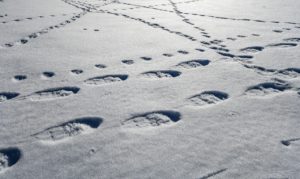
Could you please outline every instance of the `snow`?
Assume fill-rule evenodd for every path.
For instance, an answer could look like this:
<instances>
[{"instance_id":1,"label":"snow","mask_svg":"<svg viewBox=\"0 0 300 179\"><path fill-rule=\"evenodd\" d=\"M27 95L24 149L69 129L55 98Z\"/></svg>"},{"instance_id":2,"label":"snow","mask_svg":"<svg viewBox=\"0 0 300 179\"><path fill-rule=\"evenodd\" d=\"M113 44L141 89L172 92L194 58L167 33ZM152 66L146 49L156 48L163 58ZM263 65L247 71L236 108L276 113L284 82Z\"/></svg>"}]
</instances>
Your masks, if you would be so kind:
<instances>
[{"instance_id":1,"label":"snow","mask_svg":"<svg viewBox=\"0 0 300 179\"><path fill-rule=\"evenodd\" d=\"M46 0L1 0L0 5L0 173L0 178L176 178L299 178L300 174L300 125L299 120L300 110L300 0L250 0L246 1L230 0Z\"/></svg>"}]
</instances>

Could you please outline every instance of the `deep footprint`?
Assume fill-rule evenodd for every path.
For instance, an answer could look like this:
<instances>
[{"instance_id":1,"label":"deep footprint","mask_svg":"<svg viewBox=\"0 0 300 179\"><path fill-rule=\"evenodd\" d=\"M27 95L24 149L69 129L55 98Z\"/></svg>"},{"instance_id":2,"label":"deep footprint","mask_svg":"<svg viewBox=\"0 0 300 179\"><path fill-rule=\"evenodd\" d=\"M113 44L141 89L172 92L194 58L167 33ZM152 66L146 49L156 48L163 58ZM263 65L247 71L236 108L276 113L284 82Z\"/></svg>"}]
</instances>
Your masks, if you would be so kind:
<instances>
[{"instance_id":1,"label":"deep footprint","mask_svg":"<svg viewBox=\"0 0 300 179\"><path fill-rule=\"evenodd\" d=\"M61 98L68 97L77 94L80 90L80 88L76 87L59 87L57 88L51 88L40 91L35 92L27 97L28 98L34 101L45 100L49 100Z\"/></svg>"},{"instance_id":2,"label":"deep footprint","mask_svg":"<svg viewBox=\"0 0 300 179\"><path fill-rule=\"evenodd\" d=\"M103 119L102 118L94 117L85 117L81 118L78 118L58 125L50 127L42 131L32 135L34 137L42 141L48 141L53 142L57 141L76 136L81 134L85 134L91 132L99 127L103 121Z\"/></svg>"},{"instance_id":3,"label":"deep footprint","mask_svg":"<svg viewBox=\"0 0 300 179\"><path fill-rule=\"evenodd\" d=\"M188 99L191 102L195 105L198 106L204 106L213 104L217 104L229 98L229 95L227 93L219 91L205 91L201 93L193 96Z\"/></svg>"},{"instance_id":4,"label":"deep footprint","mask_svg":"<svg viewBox=\"0 0 300 179\"><path fill-rule=\"evenodd\" d=\"M170 125L177 122L181 119L181 115L179 112L173 111L151 111L153 112L149 112L141 114L136 115L122 122L122 125L127 128L139 129L140 128L153 128L157 127Z\"/></svg>"},{"instance_id":5,"label":"deep footprint","mask_svg":"<svg viewBox=\"0 0 300 179\"><path fill-rule=\"evenodd\" d=\"M84 81L86 84L95 85L100 85L112 83L117 82L124 81L128 79L128 75L122 75L124 74L118 75L119 74L115 75L109 75L101 76L90 78Z\"/></svg>"},{"instance_id":6,"label":"deep footprint","mask_svg":"<svg viewBox=\"0 0 300 179\"><path fill-rule=\"evenodd\" d=\"M156 79L167 78L173 78L177 77L181 75L181 72L173 70L163 70L159 71L150 71L142 73L142 77L143 76Z\"/></svg>"},{"instance_id":7,"label":"deep footprint","mask_svg":"<svg viewBox=\"0 0 300 179\"><path fill-rule=\"evenodd\" d=\"M43 77L47 78L51 78L55 76L55 73L54 72L46 71L47 72L43 72Z\"/></svg>"},{"instance_id":8,"label":"deep footprint","mask_svg":"<svg viewBox=\"0 0 300 179\"><path fill-rule=\"evenodd\" d=\"M0 92L0 103L5 101L10 100L14 98L15 98L21 94L14 92Z\"/></svg>"},{"instance_id":9,"label":"deep footprint","mask_svg":"<svg viewBox=\"0 0 300 179\"><path fill-rule=\"evenodd\" d=\"M255 96L267 96L273 94L277 94L283 92L292 88L288 83L272 82L266 82L268 83L263 83L253 86L249 87L246 91L245 93L246 95Z\"/></svg>"},{"instance_id":10,"label":"deep footprint","mask_svg":"<svg viewBox=\"0 0 300 179\"><path fill-rule=\"evenodd\" d=\"M20 159L22 155L21 151L17 148L4 148L0 149L0 174L10 167L11 167L17 163Z\"/></svg>"},{"instance_id":11,"label":"deep footprint","mask_svg":"<svg viewBox=\"0 0 300 179\"><path fill-rule=\"evenodd\" d=\"M177 66L185 68L195 68L208 65L210 62L209 60L204 59L200 59L198 60L194 60L182 62L176 65Z\"/></svg>"},{"instance_id":12,"label":"deep footprint","mask_svg":"<svg viewBox=\"0 0 300 179\"><path fill-rule=\"evenodd\" d=\"M25 75L16 75L15 77L14 75L14 80L19 81L21 81L27 79L27 76Z\"/></svg>"}]
</instances>

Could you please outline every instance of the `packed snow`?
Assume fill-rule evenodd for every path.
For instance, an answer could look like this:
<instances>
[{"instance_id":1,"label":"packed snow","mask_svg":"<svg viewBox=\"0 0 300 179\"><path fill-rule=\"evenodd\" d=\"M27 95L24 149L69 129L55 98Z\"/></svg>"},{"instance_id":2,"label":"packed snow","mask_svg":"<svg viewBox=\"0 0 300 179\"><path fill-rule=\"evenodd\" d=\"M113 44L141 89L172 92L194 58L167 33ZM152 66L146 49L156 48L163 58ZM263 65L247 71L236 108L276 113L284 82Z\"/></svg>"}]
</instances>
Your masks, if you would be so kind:
<instances>
[{"instance_id":1,"label":"packed snow","mask_svg":"<svg viewBox=\"0 0 300 179\"><path fill-rule=\"evenodd\" d=\"M86 178L90 179L123 178L133 179L150 178L198 179L217 178L275 179L284 178L295 179L300 178L300 16L300 0L112 0L0 0L0 178L11 179Z\"/></svg>"}]
</instances>

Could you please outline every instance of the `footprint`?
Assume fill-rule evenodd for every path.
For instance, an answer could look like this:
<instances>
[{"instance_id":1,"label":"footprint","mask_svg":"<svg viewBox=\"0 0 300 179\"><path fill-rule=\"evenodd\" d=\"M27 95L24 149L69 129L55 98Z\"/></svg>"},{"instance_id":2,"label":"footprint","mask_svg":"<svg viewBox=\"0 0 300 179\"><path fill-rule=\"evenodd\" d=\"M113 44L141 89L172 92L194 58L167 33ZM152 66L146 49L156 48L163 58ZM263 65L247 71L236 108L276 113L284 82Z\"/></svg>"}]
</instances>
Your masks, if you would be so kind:
<instances>
[{"instance_id":1,"label":"footprint","mask_svg":"<svg viewBox=\"0 0 300 179\"><path fill-rule=\"evenodd\" d=\"M172 57L173 55L174 54L164 53L163 56L168 57Z\"/></svg>"},{"instance_id":2,"label":"footprint","mask_svg":"<svg viewBox=\"0 0 300 179\"><path fill-rule=\"evenodd\" d=\"M134 61L132 60L122 60L122 63L129 65L135 64L134 63Z\"/></svg>"},{"instance_id":3,"label":"footprint","mask_svg":"<svg viewBox=\"0 0 300 179\"><path fill-rule=\"evenodd\" d=\"M251 47L247 47L240 50L240 51L248 53L256 53L264 50L264 47L258 46L253 46Z\"/></svg>"},{"instance_id":4,"label":"footprint","mask_svg":"<svg viewBox=\"0 0 300 179\"><path fill-rule=\"evenodd\" d=\"M139 129L152 128L166 126L171 125L177 122L181 119L181 115L179 112L173 111L164 110L160 111L154 111L136 115L131 118L127 119L121 123L123 127L128 128L135 129Z\"/></svg>"},{"instance_id":5,"label":"footprint","mask_svg":"<svg viewBox=\"0 0 300 179\"><path fill-rule=\"evenodd\" d=\"M263 83L253 86L249 87L246 91L245 94L251 96L261 96L261 97L273 94L277 94L283 92L292 88L288 83L278 82L265 82L267 83Z\"/></svg>"},{"instance_id":6,"label":"footprint","mask_svg":"<svg viewBox=\"0 0 300 179\"><path fill-rule=\"evenodd\" d=\"M284 31L280 30L273 30L273 32L278 33L282 33Z\"/></svg>"},{"instance_id":7,"label":"footprint","mask_svg":"<svg viewBox=\"0 0 300 179\"><path fill-rule=\"evenodd\" d=\"M193 96L188 99L191 102L195 105L198 106L204 106L208 105L215 104L219 103L229 98L229 95L227 93L219 91L205 91L201 93Z\"/></svg>"},{"instance_id":8,"label":"footprint","mask_svg":"<svg viewBox=\"0 0 300 179\"><path fill-rule=\"evenodd\" d=\"M0 92L0 103L5 101L10 100L14 98L15 98L21 94L14 92Z\"/></svg>"},{"instance_id":9,"label":"footprint","mask_svg":"<svg viewBox=\"0 0 300 179\"><path fill-rule=\"evenodd\" d=\"M280 70L279 69L278 74L291 77L292 78L296 78L300 76L300 68L287 68L289 69Z\"/></svg>"},{"instance_id":10,"label":"footprint","mask_svg":"<svg viewBox=\"0 0 300 179\"><path fill-rule=\"evenodd\" d=\"M284 39L284 41L289 42L300 42L300 38L288 38Z\"/></svg>"},{"instance_id":11,"label":"footprint","mask_svg":"<svg viewBox=\"0 0 300 179\"><path fill-rule=\"evenodd\" d=\"M198 48L194 49L200 52L205 52L205 50L200 48Z\"/></svg>"},{"instance_id":12,"label":"footprint","mask_svg":"<svg viewBox=\"0 0 300 179\"><path fill-rule=\"evenodd\" d=\"M83 70L79 69L74 69L70 71L72 72L71 73L78 75L83 73Z\"/></svg>"},{"instance_id":13,"label":"footprint","mask_svg":"<svg viewBox=\"0 0 300 179\"><path fill-rule=\"evenodd\" d=\"M27 96L26 98L28 98L34 101L47 100L51 100L59 98L62 98L70 96L77 94L80 90L80 88L76 87L60 87L56 88L51 88L40 91L35 92L32 94Z\"/></svg>"},{"instance_id":14,"label":"footprint","mask_svg":"<svg viewBox=\"0 0 300 179\"><path fill-rule=\"evenodd\" d=\"M162 70L158 71L150 71L142 73L143 76L151 78L173 78L177 77L181 75L181 72L173 70Z\"/></svg>"},{"instance_id":15,"label":"footprint","mask_svg":"<svg viewBox=\"0 0 300 179\"><path fill-rule=\"evenodd\" d=\"M100 64L95 64L95 67L101 69L107 68L106 67L106 65Z\"/></svg>"},{"instance_id":16,"label":"footprint","mask_svg":"<svg viewBox=\"0 0 300 179\"><path fill-rule=\"evenodd\" d=\"M100 85L112 83L117 82L124 81L128 79L128 75L120 74L116 74L118 75L111 75L99 76L91 78L88 79L84 81L86 84L93 85Z\"/></svg>"},{"instance_id":17,"label":"footprint","mask_svg":"<svg viewBox=\"0 0 300 179\"><path fill-rule=\"evenodd\" d=\"M56 75L55 74L54 72L46 71L47 72L43 72L43 77L47 78L51 78Z\"/></svg>"},{"instance_id":18,"label":"footprint","mask_svg":"<svg viewBox=\"0 0 300 179\"><path fill-rule=\"evenodd\" d=\"M32 135L34 137L42 141L54 142L63 140L72 137L82 134L84 134L92 132L100 126L103 121L103 119L102 118L94 117L81 117L83 118L79 118L54 126L50 127L42 131Z\"/></svg>"},{"instance_id":19,"label":"footprint","mask_svg":"<svg viewBox=\"0 0 300 179\"><path fill-rule=\"evenodd\" d=\"M149 61L153 59L150 57L139 57L142 59L146 61Z\"/></svg>"},{"instance_id":20,"label":"footprint","mask_svg":"<svg viewBox=\"0 0 300 179\"><path fill-rule=\"evenodd\" d=\"M11 167L17 163L20 159L22 155L22 152L17 148L4 148L0 149L0 174L10 167Z\"/></svg>"},{"instance_id":21,"label":"footprint","mask_svg":"<svg viewBox=\"0 0 300 179\"><path fill-rule=\"evenodd\" d=\"M271 44L266 47L278 47L285 48L294 47L298 45L295 43L278 43L274 44Z\"/></svg>"},{"instance_id":22,"label":"footprint","mask_svg":"<svg viewBox=\"0 0 300 179\"><path fill-rule=\"evenodd\" d=\"M208 65L210 62L209 60L203 59L204 60L200 59L198 60L194 60L182 62L176 65L177 66L189 69L190 68L195 68Z\"/></svg>"},{"instance_id":23,"label":"footprint","mask_svg":"<svg viewBox=\"0 0 300 179\"><path fill-rule=\"evenodd\" d=\"M17 81L21 81L27 79L27 76L25 75L16 75L15 77L14 75L14 80Z\"/></svg>"},{"instance_id":24,"label":"footprint","mask_svg":"<svg viewBox=\"0 0 300 179\"><path fill-rule=\"evenodd\" d=\"M249 55L238 55L233 57L235 58L233 59L238 60L249 60L253 58L253 56Z\"/></svg>"},{"instance_id":25,"label":"footprint","mask_svg":"<svg viewBox=\"0 0 300 179\"><path fill-rule=\"evenodd\" d=\"M178 50L177 52L181 54L187 55L188 53L189 55L189 52L184 50Z\"/></svg>"}]
</instances>

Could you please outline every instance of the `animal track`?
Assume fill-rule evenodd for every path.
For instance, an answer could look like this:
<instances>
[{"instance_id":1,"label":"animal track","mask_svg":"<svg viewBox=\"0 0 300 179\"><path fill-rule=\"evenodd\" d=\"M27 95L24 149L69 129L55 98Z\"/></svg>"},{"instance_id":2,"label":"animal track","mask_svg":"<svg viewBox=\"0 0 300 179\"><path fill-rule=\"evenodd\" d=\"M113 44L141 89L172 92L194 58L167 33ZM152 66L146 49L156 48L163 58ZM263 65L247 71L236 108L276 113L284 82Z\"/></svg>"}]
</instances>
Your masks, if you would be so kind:
<instances>
[{"instance_id":1,"label":"animal track","mask_svg":"<svg viewBox=\"0 0 300 179\"><path fill-rule=\"evenodd\" d=\"M0 103L5 101L10 100L14 98L15 98L21 94L14 92L0 92Z\"/></svg>"},{"instance_id":2,"label":"animal track","mask_svg":"<svg viewBox=\"0 0 300 179\"><path fill-rule=\"evenodd\" d=\"M179 63L178 65L177 63L177 66L185 68L195 68L203 66L207 66L210 62L209 60L203 59L199 59L197 60L193 60Z\"/></svg>"},{"instance_id":3,"label":"animal track","mask_svg":"<svg viewBox=\"0 0 300 179\"><path fill-rule=\"evenodd\" d=\"M46 71L47 72L43 72L43 76L47 78L51 78L55 76L55 73L54 72Z\"/></svg>"},{"instance_id":4,"label":"animal track","mask_svg":"<svg viewBox=\"0 0 300 179\"><path fill-rule=\"evenodd\" d=\"M122 63L129 65L135 64L134 63L134 61L132 60L122 60Z\"/></svg>"},{"instance_id":5,"label":"animal track","mask_svg":"<svg viewBox=\"0 0 300 179\"><path fill-rule=\"evenodd\" d=\"M127 128L133 128L137 129L142 128L152 128L162 126L170 125L177 122L181 119L181 115L179 112L173 111L168 111L162 110L164 111L154 111L136 115L122 122L122 125Z\"/></svg>"},{"instance_id":6,"label":"animal track","mask_svg":"<svg viewBox=\"0 0 300 179\"><path fill-rule=\"evenodd\" d=\"M70 96L77 94L80 90L80 88L76 87L60 87L56 88L51 88L40 91L35 92L32 94L26 97L34 101L46 100L50 100L54 99L67 97Z\"/></svg>"},{"instance_id":7,"label":"animal track","mask_svg":"<svg viewBox=\"0 0 300 179\"><path fill-rule=\"evenodd\" d=\"M100 64L95 64L95 67L101 69L107 68L106 67L106 65Z\"/></svg>"},{"instance_id":8,"label":"animal track","mask_svg":"<svg viewBox=\"0 0 300 179\"><path fill-rule=\"evenodd\" d=\"M21 151L17 148L4 148L0 149L0 173L4 172L4 171L10 167L11 167L17 163L20 159L22 155Z\"/></svg>"},{"instance_id":9,"label":"animal track","mask_svg":"<svg viewBox=\"0 0 300 179\"><path fill-rule=\"evenodd\" d=\"M266 47L276 47L285 48L294 47L298 45L295 43L278 43L274 44L271 44Z\"/></svg>"},{"instance_id":10,"label":"animal track","mask_svg":"<svg viewBox=\"0 0 300 179\"><path fill-rule=\"evenodd\" d=\"M181 54L187 55L188 53L189 55L189 52L184 50L178 50L177 52Z\"/></svg>"},{"instance_id":11,"label":"animal track","mask_svg":"<svg viewBox=\"0 0 300 179\"><path fill-rule=\"evenodd\" d=\"M95 85L100 85L112 83L117 82L124 81L128 79L128 75L120 74L121 75L117 74L118 75L109 75L101 76L90 78L84 81L86 84Z\"/></svg>"},{"instance_id":12,"label":"animal track","mask_svg":"<svg viewBox=\"0 0 300 179\"><path fill-rule=\"evenodd\" d=\"M188 99L191 102L195 105L200 106L204 106L208 105L215 104L219 103L229 98L229 95L227 93L219 91L205 91L201 93L193 96Z\"/></svg>"},{"instance_id":13,"label":"animal track","mask_svg":"<svg viewBox=\"0 0 300 179\"><path fill-rule=\"evenodd\" d=\"M142 59L146 61L149 61L153 59L150 57L139 57Z\"/></svg>"},{"instance_id":14,"label":"animal track","mask_svg":"<svg viewBox=\"0 0 300 179\"><path fill-rule=\"evenodd\" d=\"M151 78L173 78L177 77L181 75L181 72L173 70L163 70L159 71L150 71L142 73L143 76Z\"/></svg>"},{"instance_id":15,"label":"animal track","mask_svg":"<svg viewBox=\"0 0 300 179\"><path fill-rule=\"evenodd\" d=\"M82 71L84 70L78 69L75 69L71 70L71 73L78 75L84 72Z\"/></svg>"},{"instance_id":16,"label":"animal track","mask_svg":"<svg viewBox=\"0 0 300 179\"><path fill-rule=\"evenodd\" d=\"M168 57L172 57L173 55L174 54L164 53L163 56Z\"/></svg>"},{"instance_id":17,"label":"animal track","mask_svg":"<svg viewBox=\"0 0 300 179\"><path fill-rule=\"evenodd\" d=\"M265 96L273 94L277 94L283 92L292 88L288 83L284 83L282 80L282 82L278 81L279 82L269 82L263 83L253 86L252 86L247 89L245 93L246 95L255 96Z\"/></svg>"},{"instance_id":18,"label":"animal track","mask_svg":"<svg viewBox=\"0 0 300 179\"><path fill-rule=\"evenodd\" d=\"M96 129L100 126L103 121L103 119L102 118L94 117L84 117L82 118L78 118L58 125L51 127L48 128L42 131L32 135L34 137L42 141L57 141L76 136L78 135L87 133L92 132L92 130Z\"/></svg>"},{"instance_id":19,"label":"animal track","mask_svg":"<svg viewBox=\"0 0 300 179\"><path fill-rule=\"evenodd\" d=\"M27 79L27 76L25 75L16 75L15 77L14 75L14 80L19 81L21 81Z\"/></svg>"},{"instance_id":20,"label":"animal track","mask_svg":"<svg viewBox=\"0 0 300 179\"><path fill-rule=\"evenodd\" d=\"M254 46L250 47L247 47L240 50L240 51L248 53L254 53L259 52L264 50L264 47L258 46Z\"/></svg>"}]
</instances>

